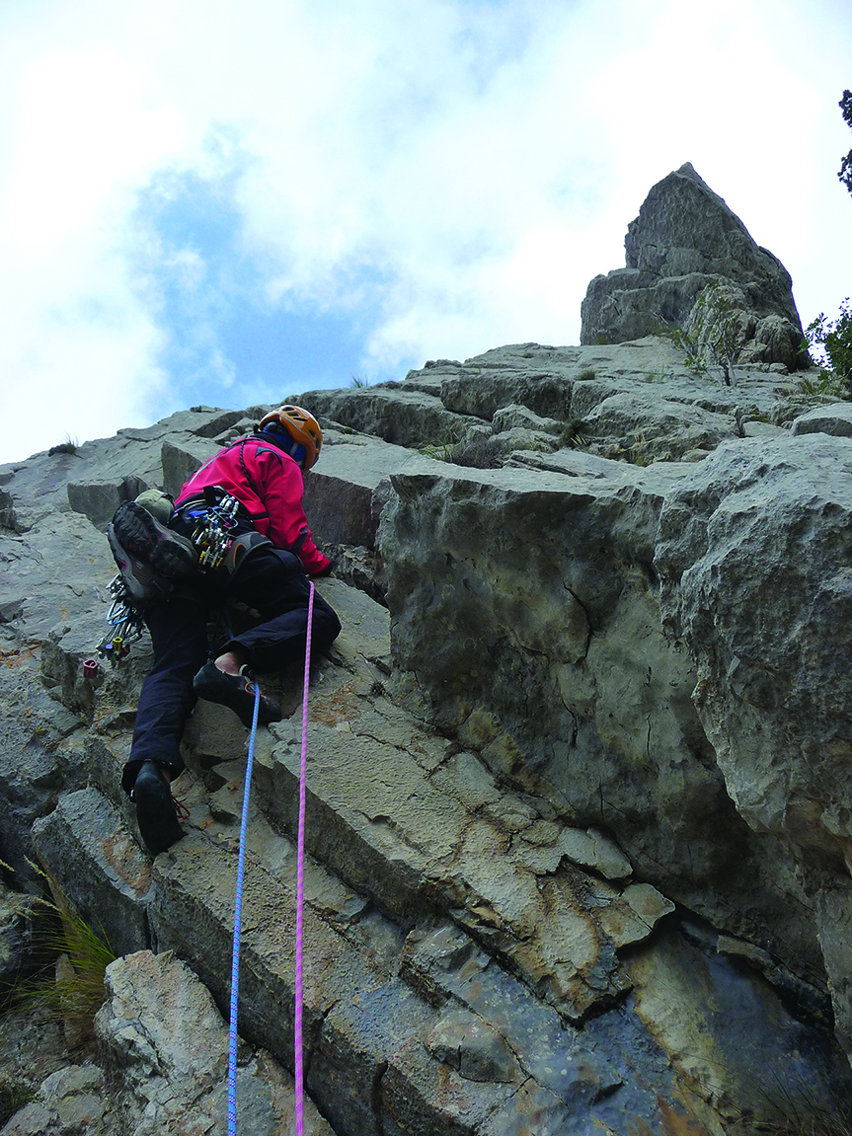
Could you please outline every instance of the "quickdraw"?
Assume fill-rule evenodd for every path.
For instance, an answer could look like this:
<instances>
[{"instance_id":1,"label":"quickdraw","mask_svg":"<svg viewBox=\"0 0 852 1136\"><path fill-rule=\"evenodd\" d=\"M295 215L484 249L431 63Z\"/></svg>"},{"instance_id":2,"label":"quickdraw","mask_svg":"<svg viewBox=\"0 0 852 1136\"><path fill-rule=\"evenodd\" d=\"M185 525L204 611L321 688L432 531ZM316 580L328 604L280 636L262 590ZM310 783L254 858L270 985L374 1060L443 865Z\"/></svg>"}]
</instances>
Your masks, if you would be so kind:
<instances>
[{"instance_id":1,"label":"quickdraw","mask_svg":"<svg viewBox=\"0 0 852 1136\"><path fill-rule=\"evenodd\" d=\"M121 575L117 573L108 587L113 599L107 615L107 623L110 629L97 645L96 651L101 659L108 659L111 665L115 666L129 654L131 644L141 638L146 629L140 613L131 600Z\"/></svg>"},{"instance_id":2,"label":"quickdraw","mask_svg":"<svg viewBox=\"0 0 852 1136\"><path fill-rule=\"evenodd\" d=\"M206 508L191 536L191 540L199 551L199 566L203 569L216 569L221 565L236 535L235 531L238 525L238 512L240 508L240 502L232 496L226 494L215 503Z\"/></svg>"}]
</instances>

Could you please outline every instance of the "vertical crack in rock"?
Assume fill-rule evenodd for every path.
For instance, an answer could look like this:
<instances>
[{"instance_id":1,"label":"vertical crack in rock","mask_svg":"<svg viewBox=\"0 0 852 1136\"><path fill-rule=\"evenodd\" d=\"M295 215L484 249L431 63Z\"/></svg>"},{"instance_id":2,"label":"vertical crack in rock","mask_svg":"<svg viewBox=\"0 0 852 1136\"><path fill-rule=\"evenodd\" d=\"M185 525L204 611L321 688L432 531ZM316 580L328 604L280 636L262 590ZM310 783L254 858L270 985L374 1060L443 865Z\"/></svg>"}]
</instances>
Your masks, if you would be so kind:
<instances>
[{"instance_id":1,"label":"vertical crack in rock","mask_svg":"<svg viewBox=\"0 0 852 1136\"><path fill-rule=\"evenodd\" d=\"M586 634L585 643L580 656L576 662L584 661L587 658L593 634L593 628L590 614L586 606L575 591L567 583L563 581L563 586L569 593L575 602L581 609L585 617L586 629Z\"/></svg>"},{"instance_id":2,"label":"vertical crack in rock","mask_svg":"<svg viewBox=\"0 0 852 1136\"><path fill-rule=\"evenodd\" d=\"M370 1101L376 1127L376 1136L384 1136L385 1131L383 1102L382 1095L382 1083L388 1068L388 1061L381 1061L378 1066L370 1088Z\"/></svg>"}]
</instances>

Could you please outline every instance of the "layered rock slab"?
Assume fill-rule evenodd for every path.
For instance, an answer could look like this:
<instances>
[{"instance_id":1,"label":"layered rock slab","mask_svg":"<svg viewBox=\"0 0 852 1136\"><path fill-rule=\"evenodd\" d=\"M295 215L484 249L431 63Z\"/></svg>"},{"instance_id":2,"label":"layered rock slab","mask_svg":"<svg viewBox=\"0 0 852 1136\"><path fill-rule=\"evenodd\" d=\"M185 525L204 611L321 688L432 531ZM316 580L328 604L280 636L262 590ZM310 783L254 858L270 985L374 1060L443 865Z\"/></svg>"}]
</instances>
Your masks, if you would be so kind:
<instances>
[{"instance_id":1,"label":"layered rock slab","mask_svg":"<svg viewBox=\"0 0 852 1136\"><path fill-rule=\"evenodd\" d=\"M313 860L307 874L306 1032L310 1091L336 1132L509 1134L525 1124L540 1132L594 1117L616 1131L641 1120L657 1125L659 1105L630 1072L639 1051L646 1053L646 1076L679 1098L685 1115L703 1115L663 1050L648 1045L641 1022L629 1007L617 1007L578 1028L566 1023L576 994L543 990L545 999L530 994L531 967L500 943L500 921L524 935L517 944L540 953L541 935L559 931L563 953L568 942L556 908L543 912L533 892L505 886L505 871L543 874L550 887L566 876L580 883L580 864L591 870L582 889L601 934L626 944L646 937L662 909L653 889L629 881L630 864L604 835L541 819L528 799L499 790L474 754L452 750L372 690L386 612L355 594L350 619L346 586L332 581L324 585L350 630L317 676L312 704L309 839L314 852L362 888L340 883ZM204 756L204 768L191 763L191 787L175 786L192 807L189 836L153 865L152 894L139 895L157 951L174 950L204 978L222 1006L226 1002L242 761L233 758L206 765L217 745L202 741L206 728L219 730L220 722L202 714L189 739ZM244 1034L288 1065L292 1060L292 1024L295 868L292 843L293 743L286 723L261 739L255 801L252 811L244 914L241 1022ZM114 845L96 835L109 811L83 791L60 805L67 815L99 817L90 838L82 841L56 818L44 850L67 888ZM389 843L386 821L372 832L374 818L392 816L396 833ZM449 859L457 823L465 834L455 861ZM612 984L594 991L602 1006L613 997ZM475 854L469 833L488 837ZM320 800L334 804L334 816L317 810ZM352 771L361 763L364 788Z\"/></svg>"},{"instance_id":2,"label":"layered rock slab","mask_svg":"<svg viewBox=\"0 0 852 1136\"><path fill-rule=\"evenodd\" d=\"M673 451L666 435L677 438L693 407L721 416L720 437L758 427L777 438L781 431L761 418L789 421L789 406L781 410L783 378L753 368L736 391L700 381L683 367L670 345L652 339L624 347L544 348L530 344L501 349L463 365L444 361L411 376L412 387L440 400L446 411L476 419L503 448L503 440L552 438L543 449L509 452L509 467L543 479L544 495L554 500L549 479L573 483L591 517L598 501L592 483L604 484L602 520L597 529L586 517L579 531L598 535L598 554L586 558L602 565L612 553L612 571L593 570L611 582L595 586L602 597L587 625L593 632L586 655L594 660L594 689L573 680L566 685L579 723L583 712L594 717L594 729L578 726L578 751L591 753L587 770L595 770L594 750L584 748L596 732L605 739L603 770L615 792L619 791L618 778L628 772L620 813L606 794L603 807L583 815L567 810L564 793L552 795L549 783L543 792L536 760L531 760L525 744L510 744L485 701L464 718L464 732L457 735L438 714L442 735L436 738L433 725L400 716L391 694L397 689L415 691L410 670L388 679L393 667L384 630L379 634L371 615L335 582L347 632L334 648L331 670L321 666L315 688L317 716L311 721L327 759L309 800L321 818L313 850L335 868L333 873L318 863L309 864L309 900L314 917L340 935L359 961L337 971L345 978L337 988L329 975L329 991L343 991L340 1006L317 1045L316 1084L337 1111L341 1131L379 1116L387 1131L409 1130L419 1121L435 1131L470 1123L479 1131L516 1131L525 1124L537 1132L559 1131L592 1115L617 1131L643 1123L659 1127L658 1104L641 1095L635 1071L620 1058L626 1047L648 1060L639 1080L665 1090L666 1107L676 1114L691 1085L710 1098L697 1113L716 1131L725 1113L726 1092L743 1100L743 1083L721 1087L707 1077L708 1064L684 1064L682 1051L690 1030L707 1028L715 1038L721 1023L686 1017L682 1027L667 1029L673 1015L664 993L679 964L669 951L656 955L657 937L665 933L666 919L644 940L659 913L659 893L681 900L702 890L718 928L741 929L752 942L727 934L706 942L700 952L724 978L725 989L737 990L727 959L760 969L787 993L819 1014L820 960L813 944L806 952L811 970L794 990L792 979L803 970L788 948L797 935L798 880L784 880L791 863L773 840L767 841L768 854L732 841L726 817L708 809L706 787L689 762L698 753L711 773L715 760L700 721L684 693L699 671L688 652L669 642L674 660L658 644L659 611L649 526L659 514L658 499L671 499L690 472L685 466L658 461L650 468L606 460L606 448L612 446L626 458L629 436L651 424L657 400L682 406L678 421L663 419L647 461ZM111 814L123 840L133 844L132 825L116 797L117 774L126 748L138 681L146 661L144 644L135 649L128 671L106 675L101 685L87 691L79 682L79 664L87 640L81 620L99 626L103 609L96 588L73 596L73 619L57 623L45 639L37 606L22 605L22 593L10 594L9 616L0 633L11 651L0 684L5 707L11 707L12 692L26 690L26 703L13 714L14 729L5 738L3 777L9 791L4 802L18 848L27 842L33 819L63 801L51 826L50 855L62 869L69 887L78 877L83 900L96 880L108 880L118 861L105 858L100 823ZM188 857L178 873L179 854L154 866L153 886L162 900L164 934L175 934L193 959L210 958L204 944L217 944L216 959L228 937L225 922L209 916L207 888L219 889L233 859L242 765L239 754L244 736L225 711L201 707L186 735L192 774L178 790L189 804L191 833L179 855ZM330 463L337 447L341 459L329 473L328 489L313 504L312 524L320 537L325 527L372 542L378 514L397 498L392 479L423 477L489 483L464 515L474 541L476 508L495 490L488 476L462 471L341 423L328 429ZM516 649L526 662L514 684L520 692L531 675L524 712L540 731L552 728L550 685L538 686L537 672L565 602L543 602L536 577L526 581L523 569L546 565L549 551L538 560L510 537L524 503L508 508L506 526L499 507L491 513L476 601L482 619L469 621L471 638L489 628L492 609L508 627L521 626ZM251 858L264 874L262 919L292 910L292 894L274 882L292 872L292 809L286 802L272 799L293 783L293 738L263 732L259 759L263 812L252 813ZM60 513L71 509L63 497L65 466L73 455L45 455L6 478L0 506L17 550L50 549L51 502L61 502ZM172 433L168 422L138 433L131 443L151 453L150 475L155 481L173 478L253 418L237 414L217 433L217 413L194 412L195 433ZM641 724L650 704L663 704L673 674L678 729L695 743L683 767L648 764L641 748ZM663 869L680 877L681 891L662 886L649 821L641 812L656 795L673 814L676 830L673 838L667 810L659 823L659 838L668 849L702 818L716 825L715 837L730 842L713 857L700 844L690 845L674 866L663 857ZM342 1006L364 968L371 976L364 985L369 1002L376 974L384 976L375 989L382 992L399 977L414 997L400 1021L421 1023L395 1045L386 1021L361 1007ZM752 870L758 891L761 873L781 895L787 887L792 896L789 940L776 955L774 910L750 907L752 893L727 889L725 859L735 860L745 848L742 876ZM847 997L842 985L845 947L839 914L847 909L844 892L820 886L814 894L821 910L821 948L829 973L835 977L835 1001L840 1009ZM113 451L113 439L86 449L86 473L74 479L74 527L91 554L86 524L95 529L104 481L97 451ZM594 968L576 971L578 939L562 932L566 925L588 926L591 918L603 939L621 945L600 972L604 980L594 992L587 980ZM411 440L458 423L427 400L408 399L403 416ZM278 955L272 952L253 962L259 989L289 998L285 951ZM562 446L559 434L571 417L590 416L598 409L593 455ZM69 797L91 779L105 798L79 797L97 820L89 832L72 836L66 819L86 816ZM369 791L358 796L357 761L341 748L339 735L347 735L354 748L362 746L382 776L369 779ZM544 1013L560 1024L555 1046L542 1055L529 1043L524 1022L544 1025ZM650 758L657 759L678 735L664 713L652 720ZM443 705L445 670L439 684L429 685L429 655L424 654L417 706ZM343 493L350 446L358 448L372 468L353 487L354 498ZM386 398L360 420L363 429L390 431L393 398ZM492 684L501 700L505 646L486 637ZM781 1069L788 1048L805 1044L786 1025L781 1033L761 1041L761 1048L778 1052ZM582 1075L549 1059L569 1053L585 1061L592 1041L599 1061ZM496 1012L498 993L509 984L516 995L517 1018L510 1024ZM452 634L445 618L430 623L436 660L441 661ZM271 1039L287 1031L258 996L257 1020ZM462 938L438 959L417 946L443 934ZM753 1038L761 1020L777 1023L777 1004L757 1002L764 1007L744 1023ZM425 592L416 589L408 596L394 592L394 627L404 606L421 603ZM371 405L355 391L336 394L335 416L345 419L349 401ZM734 1034L719 1034L706 1053L746 1047ZM467 674L469 701L477 701L488 685L488 676ZM55 573L56 564L45 556L28 580L28 593L39 588L39 573ZM426 538L436 500L430 490L418 521ZM582 629L582 609L576 611L566 648L576 652ZM451 840L461 804L469 813L463 839ZM642 702L646 674L636 664L647 655L652 664L652 686ZM114 470L120 492L131 492L127 465ZM601 1016L584 1019L581 998L597 997L592 1010ZM556 967L551 983L535 969L541 960ZM440 554L453 549L442 526L437 526ZM577 893L599 905L591 912L573 905ZM435 567L427 557L423 572L446 584L446 578ZM576 503L559 515L565 521L583 515ZM631 964L636 951L652 963L642 971ZM436 614L446 617L451 589L446 589ZM534 520L550 517L530 495ZM604 830L606 825L631 854L629 860ZM647 844L629 842L644 822ZM37 667L43 657L49 690L39 681ZM227 895L210 903L214 911L228 909ZM688 661L689 679L676 669L682 654ZM549 959L547 951L564 943L572 948ZM286 705L295 709L299 695L287 688ZM609 399L639 392L640 396L605 406ZM660 1046L647 1048L647 1031L660 1038ZM459 686L448 685L449 704L452 710ZM89 577L100 571L100 559L84 568ZM364 1103L364 1073L370 1087L371 1107ZM456 509L461 499L453 488L448 510ZM394 758L400 754L397 789L394 793ZM676 930L682 920L673 912L666 921ZM210 850L211 877L200 868ZM635 1013L640 995L646 1012L641 1021ZM472 979L466 991L457 979L462 972ZM419 608L418 617L431 621L429 606ZM517 1084L518 1068L534 1077ZM278 926L290 926L292 916L281 914ZM542 883L537 896L529 885L532 878ZM435 854L452 845L452 858ZM726 881L713 897L713 880ZM807 1039L820 1034L811 1021ZM386 1003L393 1017L396 993ZM643 760L624 762L635 750ZM555 918L550 920L550 902L555 896ZM625 633L619 648L616 629ZM488 587L498 598L490 605ZM636 934L646 945L630 943ZM105 580L112 572L105 558ZM141 866L149 867L138 847ZM83 859L86 871L74 871ZM628 797L640 786L631 806ZM658 748L657 735L668 740Z\"/></svg>"},{"instance_id":3,"label":"layered rock slab","mask_svg":"<svg viewBox=\"0 0 852 1136\"><path fill-rule=\"evenodd\" d=\"M314 702L309 844L335 872L395 917L408 921L425 913L455 919L569 1020L581 1021L593 1007L612 1001L625 989L616 951L648 936L659 919L674 907L651 886L631 883L631 866L602 835L561 827L540 818L547 805L528 801L500 789L473 753L447 751L390 703L374 695L371 711L358 711L356 703L368 690L353 684L342 696L320 697ZM258 783L268 817L294 831L295 780L298 773L298 738L279 727L274 731L285 739L258 768ZM595 868L615 865L621 880L609 883L569 868L573 856Z\"/></svg>"},{"instance_id":4,"label":"layered rock slab","mask_svg":"<svg viewBox=\"0 0 852 1136\"><path fill-rule=\"evenodd\" d=\"M815 948L810 916L796 882L792 859L755 836L735 810L691 698L698 677L688 654L661 627L654 553L662 504L688 476L692 466L636 468L613 462L596 465L592 475L533 474L526 470L479 471L446 469L433 477L400 475L392 480L397 494L383 514L380 543L388 570L396 687L420 713L433 719L483 756L495 776L547 798L564 822L598 825L614 833L640 873L666 894L747 938L771 935L774 946L801 973ZM720 880L712 905L705 905L707 880Z\"/></svg>"}]
</instances>

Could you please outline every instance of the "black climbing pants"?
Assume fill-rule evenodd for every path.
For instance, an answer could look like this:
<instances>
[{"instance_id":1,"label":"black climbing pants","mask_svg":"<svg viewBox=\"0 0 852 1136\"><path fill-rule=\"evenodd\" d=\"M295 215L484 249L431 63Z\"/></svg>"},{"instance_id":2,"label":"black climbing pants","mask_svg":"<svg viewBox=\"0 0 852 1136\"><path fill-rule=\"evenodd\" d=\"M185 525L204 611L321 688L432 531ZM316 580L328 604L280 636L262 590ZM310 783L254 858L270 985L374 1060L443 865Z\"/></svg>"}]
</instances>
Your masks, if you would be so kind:
<instances>
[{"instance_id":1,"label":"black climbing pants","mask_svg":"<svg viewBox=\"0 0 852 1136\"><path fill-rule=\"evenodd\" d=\"M252 671L268 674L304 657L306 643L309 582L296 555L267 545L253 550L229 579L210 572L182 585L167 601L153 601L144 612L154 651L154 666L142 685L130 755L123 773L122 785L129 794L142 763L150 760L167 765L174 777L185 767L179 750L182 731L196 700L191 681L209 656L208 627L218 608L241 603L259 614L259 622L214 645L216 655L238 648L246 652ZM340 632L340 621L331 606L315 591L311 633L312 655L326 650Z\"/></svg>"}]
</instances>

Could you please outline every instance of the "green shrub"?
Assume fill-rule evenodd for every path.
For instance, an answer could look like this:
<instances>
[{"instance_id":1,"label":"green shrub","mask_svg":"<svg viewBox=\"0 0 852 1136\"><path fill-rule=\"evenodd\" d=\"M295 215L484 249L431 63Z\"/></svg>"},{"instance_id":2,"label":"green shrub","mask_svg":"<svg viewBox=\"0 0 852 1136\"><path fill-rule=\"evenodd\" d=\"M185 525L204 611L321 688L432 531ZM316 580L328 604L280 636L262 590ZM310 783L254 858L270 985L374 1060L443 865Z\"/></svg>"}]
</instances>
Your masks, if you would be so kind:
<instances>
[{"instance_id":1,"label":"green shrub","mask_svg":"<svg viewBox=\"0 0 852 1136\"><path fill-rule=\"evenodd\" d=\"M451 449L451 456L447 459L457 465L468 467L484 469L497 468L502 464L495 451L491 437L483 435L475 435L466 440L455 444Z\"/></svg>"},{"instance_id":2,"label":"green shrub","mask_svg":"<svg viewBox=\"0 0 852 1136\"><path fill-rule=\"evenodd\" d=\"M733 386L735 369L743 343L743 335L738 312L725 285L719 281L706 285L697 298L693 310L697 315L703 330L700 336L701 348L698 363L705 369L710 365L716 365L721 371L725 385Z\"/></svg>"},{"instance_id":3,"label":"green shrub","mask_svg":"<svg viewBox=\"0 0 852 1136\"><path fill-rule=\"evenodd\" d=\"M807 341L811 347L821 351L829 363L835 375L846 387L845 397L852 395L852 309L848 296L840 305L838 317L832 321L827 320L824 313L820 313L809 325L806 330Z\"/></svg>"},{"instance_id":4,"label":"green shrub","mask_svg":"<svg viewBox=\"0 0 852 1136\"><path fill-rule=\"evenodd\" d=\"M684 352L686 367L696 374L701 376L707 372L707 364L695 338L686 333L683 329L676 326L670 330L671 338L675 346Z\"/></svg>"},{"instance_id":5,"label":"green shrub","mask_svg":"<svg viewBox=\"0 0 852 1136\"><path fill-rule=\"evenodd\" d=\"M52 446L48 451L48 456L52 456L58 453L69 454L74 454L80 446L76 438L72 438L68 435L63 443Z\"/></svg>"},{"instance_id":6,"label":"green shrub","mask_svg":"<svg viewBox=\"0 0 852 1136\"><path fill-rule=\"evenodd\" d=\"M852 149L846 156L842 158L841 168L838 174L838 178L852 194ZM844 121L852 129L852 91L844 90L843 95L839 103Z\"/></svg>"}]
</instances>

